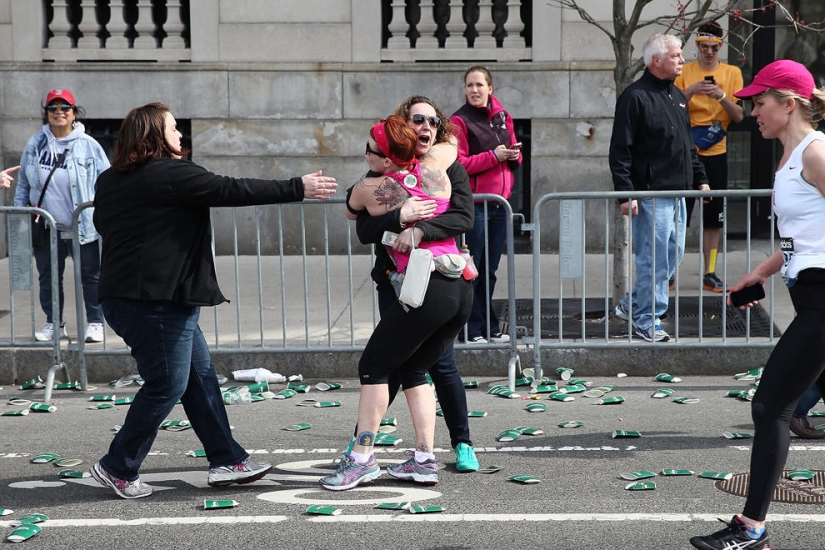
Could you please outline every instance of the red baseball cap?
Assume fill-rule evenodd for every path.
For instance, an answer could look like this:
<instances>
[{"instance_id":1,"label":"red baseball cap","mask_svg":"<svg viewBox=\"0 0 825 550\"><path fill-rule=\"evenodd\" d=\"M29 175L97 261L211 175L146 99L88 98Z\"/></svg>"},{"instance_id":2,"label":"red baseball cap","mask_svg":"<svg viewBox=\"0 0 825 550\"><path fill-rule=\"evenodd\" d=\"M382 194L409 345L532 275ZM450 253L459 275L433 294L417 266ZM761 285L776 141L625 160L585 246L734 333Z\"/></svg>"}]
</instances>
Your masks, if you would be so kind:
<instances>
[{"instance_id":1,"label":"red baseball cap","mask_svg":"<svg viewBox=\"0 0 825 550\"><path fill-rule=\"evenodd\" d=\"M62 99L67 102L73 106L76 106L76 102L74 96L70 91L63 89L55 89L48 92L46 99L46 106L56 99Z\"/></svg>"},{"instance_id":2,"label":"red baseball cap","mask_svg":"<svg viewBox=\"0 0 825 550\"><path fill-rule=\"evenodd\" d=\"M762 68L757 74L750 85L733 94L736 98L745 99L762 93L768 89L783 90L789 90L806 99L810 99L816 86L814 78L805 66L795 61L782 59L771 63Z\"/></svg>"}]
</instances>

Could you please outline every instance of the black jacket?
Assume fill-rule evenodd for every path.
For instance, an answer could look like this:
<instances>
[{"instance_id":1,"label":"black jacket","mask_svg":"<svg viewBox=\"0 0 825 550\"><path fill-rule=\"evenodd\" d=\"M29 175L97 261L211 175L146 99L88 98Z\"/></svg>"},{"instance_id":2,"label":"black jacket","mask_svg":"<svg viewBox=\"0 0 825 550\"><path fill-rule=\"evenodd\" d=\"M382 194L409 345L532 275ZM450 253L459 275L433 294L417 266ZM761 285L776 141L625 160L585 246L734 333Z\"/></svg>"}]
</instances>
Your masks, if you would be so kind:
<instances>
[{"instance_id":1,"label":"black jacket","mask_svg":"<svg viewBox=\"0 0 825 550\"><path fill-rule=\"evenodd\" d=\"M424 231L423 241L444 239L450 237L456 237L472 229L474 222L474 205L467 172L457 160L447 169L452 191L450 209L430 220L418 222L416 226ZM384 231L400 232L400 207L381 216L373 217L365 210L358 215L356 222L356 231L360 241L365 244L380 244ZM384 246L375 246L376 262L370 275L376 283L387 282L386 272L395 268Z\"/></svg>"},{"instance_id":2,"label":"black jacket","mask_svg":"<svg viewBox=\"0 0 825 550\"><path fill-rule=\"evenodd\" d=\"M98 299L119 298L148 301L168 301L187 306L211 306L227 301L219 289L214 265L210 224L210 206L240 206L299 201L305 196L301 178L297 177L284 181L234 178L216 175L189 161L165 158L151 160L130 172L119 172L109 169L99 176L94 203L94 223L103 240Z\"/></svg>"},{"instance_id":3,"label":"black jacket","mask_svg":"<svg viewBox=\"0 0 825 550\"><path fill-rule=\"evenodd\" d=\"M682 91L669 80L661 80L645 70L643 76L625 89L617 100L609 154L609 162L615 191L677 190L698 189L699 185L708 183L703 166L698 158L691 135L688 103Z\"/></svg>"}]
</instances>

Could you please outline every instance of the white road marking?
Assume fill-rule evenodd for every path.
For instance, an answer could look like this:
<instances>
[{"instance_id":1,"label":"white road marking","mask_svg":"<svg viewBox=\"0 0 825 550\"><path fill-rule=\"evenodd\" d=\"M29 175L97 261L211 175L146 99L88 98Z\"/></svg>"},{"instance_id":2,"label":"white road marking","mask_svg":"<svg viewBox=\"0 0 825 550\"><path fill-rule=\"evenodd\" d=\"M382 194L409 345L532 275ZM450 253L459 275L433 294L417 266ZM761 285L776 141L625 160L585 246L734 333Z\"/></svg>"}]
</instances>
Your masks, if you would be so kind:
<instances>
[{"instance_id":1,"label":"white road marking","mask_svg":"<svg viewBox=\"0 0 825 550\"><path fill-rule=\"evenodd\" d=\"M590 513L548 514L421 514L395 513L382 515L375 514L367 515L315 516L300 520L316 523L395 522L500 522L507 523L523 521L528 522L541 522L552 521L559 522L628 521L653 523L672 522L717 522L717 518L729 513L713 514L596 514ZM114 518L106 518L94 519L86 518L51 520L38 524L44 527L119 527L126 526L159 525L249 524L276 523L297 519L285 516L215 516L209 517L198 516L194 517L178 517L140 518L125 520ZM767 521L772 523L777 522L825 523L825 514L768 514ZM12 527L13 521L0 521L0 527Z\"/></svg>"},{"instance_id":2,"label":"white road marking","mask_svg":"<svg viewBox=\"0 0 825 550\"><path fill-rule=\"evenodd\" d=\"M384 502L414 502L436 498L442 496L440 492L413 487L399 487L385 488L368 486L370 487L358 488L347 491L347 495L366 492L373 493L388 493L392 495L385 498L351 499L347 500L316 498L320 495L330 495L329 491L319 488L308 488L289 490L282 490L259 494L256 498L270 502L290 504L320 504L336 506L365 505L374 505ZM300 495L309 495L305 498L301 498Z\"/></svg>"}]
</instances>

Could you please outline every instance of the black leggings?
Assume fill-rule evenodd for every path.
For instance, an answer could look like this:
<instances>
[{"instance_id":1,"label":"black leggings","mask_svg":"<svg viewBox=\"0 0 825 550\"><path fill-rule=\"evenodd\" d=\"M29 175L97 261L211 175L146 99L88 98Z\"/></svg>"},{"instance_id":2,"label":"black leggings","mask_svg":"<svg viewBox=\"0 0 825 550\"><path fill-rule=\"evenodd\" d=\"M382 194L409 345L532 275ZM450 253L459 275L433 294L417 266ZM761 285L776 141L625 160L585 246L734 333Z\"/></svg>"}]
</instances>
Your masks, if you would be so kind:
<instances>
[{"instance_id":1,"label":"black leggings","mask_svg":"<svg viewBox=\"0 0 825 550\"><path fill-rule=\"evenodd\" d=\"M796 312L796 316L778 342L768 360L752 403L752 415L755 431L751 457L749 489L743 515L760 522L765 519L774 491L787 459L790 441L789 422L797 403L810 387L816 384L821 394L825 389L825 269L808 269L800 273L797 283L789 291Z\"/></svg>"},{"instance_id":2,"label":"black leggings","mask_svg":"<svg viewBox=\"0 0 825 550\"><path fill-rule=\"evenodd\" d=\"M402 388L407 389L426 384L425 374L450 346L469 316L472 305L472 284L462 278L451 279L433 271L423 304L418 308L411 308L406 312L398 301L394 302L382 317L365 348L359 363L359 377L362 384L387 384L390 374L395 371L399 371Z\"/></svg>"}]
</instances>

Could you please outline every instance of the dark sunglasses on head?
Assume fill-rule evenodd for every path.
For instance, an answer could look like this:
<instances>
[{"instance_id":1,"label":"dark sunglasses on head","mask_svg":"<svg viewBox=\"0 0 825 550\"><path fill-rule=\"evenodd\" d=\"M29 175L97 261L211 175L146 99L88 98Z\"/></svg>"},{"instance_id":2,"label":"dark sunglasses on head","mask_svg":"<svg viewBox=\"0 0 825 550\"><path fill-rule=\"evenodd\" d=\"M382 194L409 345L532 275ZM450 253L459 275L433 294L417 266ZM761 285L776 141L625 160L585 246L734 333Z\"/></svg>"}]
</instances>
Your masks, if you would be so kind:
<instances>
[{"instance_id":1,"label":"dark sunglasses on head","mask_svg":"<svg viewBox=\"0 0 825 550\"><path fill-rule=\"evenodd\" d=\"M438 117L432 116L426 116L422 114L416 114L411 116L408 120L410 120L416 125L420 125L427 121L431 127L435 128L440 127L441 121Z\"/></svg>"},{"instance_id":2,"label":"dark sunglasses on head","mask_svg":"<svg viewBox=\"0 0 825 550\"><path fill-rule=\"evenodd\" d=\"M386 155L379 151L372 150L369 145L367 142L365 150L365 154L372 154L377 156L381 158L386 158Z\"/></svg>"},{"instance_id":3,"label":"dark sunglasses on head","mask_svg":"<svg viewBox=\"0 0 825 550\"><path fill-rule=\"evenodd\" d=\"M54 114L58 109L65 113L73 109L72 105L64 103L58 104L51 104L46 106L46 110Z\"/></svg>"}]
</instances>

